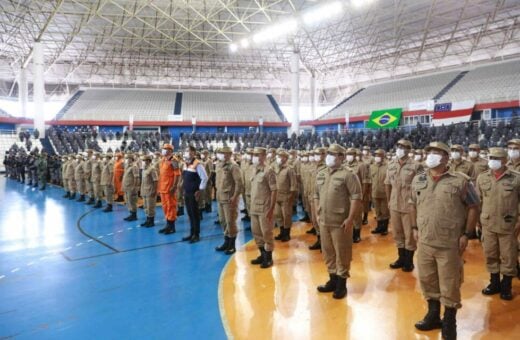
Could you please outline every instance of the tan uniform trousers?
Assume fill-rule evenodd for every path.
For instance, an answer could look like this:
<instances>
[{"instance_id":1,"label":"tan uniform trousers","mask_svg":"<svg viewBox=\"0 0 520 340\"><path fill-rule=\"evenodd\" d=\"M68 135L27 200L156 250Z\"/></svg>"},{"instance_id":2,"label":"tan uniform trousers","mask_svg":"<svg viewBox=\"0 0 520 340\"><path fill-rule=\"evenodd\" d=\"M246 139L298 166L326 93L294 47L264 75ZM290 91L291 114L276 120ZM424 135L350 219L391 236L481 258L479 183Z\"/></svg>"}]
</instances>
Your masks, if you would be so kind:
<instances>
[{"instance_id":1,"label":"tan uniform trousers","mask_svg":"<svg viewBox=\"0 0 520 340\"><path fill-rule=\"evenodd\" d=\"M277 200L275 207L275 214L278 225L286 229L290 229L292 225L292 212L293 210L292 201L289 199L285 200Z\"/></svg>"},{"instance_id":2,"label":"tan uniform trousers","mask_svg":"<svg viewBox=\"0 0 520 340\"><path fill-rule=\"evenodd\" d=\"M260 215L250 215L251 219L251 228L255 242L258 247L263 247L267 251L274 251L274 237L273 235L274 223L270 223L267 219L266 214Z\"/></svg>"},{"instance_id":3,"label":"tan uniform trousers","mask_svg":"<svg viewBox=\"0 0 520 340\"><path fill-rule=\"evenodd\" d=\"M358 215L354 216L354 224L353 228L357 230L360 230L362 225L362 220L363 210L361 209Z\"/></svg>"},{"instance_id":4,"label":"tan uniform trousers","mask_svg":"<svg viewBox=\"0 0 520 340\"><path fill-rule=\"evenodd\" d=\"M311 222L314 229L315 227L316 232L319 237L320 234L320 228L318 222L318 218L317 213L315 208L314 199L315 198L310 195L309 194L308 198L310 206L310 212Z\"/></svg>"},{"instance_id":5,"label":"tan uniform trousers","mask_svg":"<svg viewBox=\"0 0 520 340\"><path fill-rule=\"evenodd\" d=\"M517 276L518 245L518 241L514 234L501 234L489 231L484 225L482 231L482 243L486 264L487 271L490 273L498 273L509 276Z\"/></svg>"},{"instance_id":6,"label":"tan uniform trousers","mask_svg":"<svg viewBox=\"0 0 520 340\"><path fill-rule=\"evenodd\" d=\"M367 198L364 198L363 201L363 213L369 213L370 211L370 202L371 202L368 195L367 194Z\"/></svg>"},{"instance_id":7,"label":"tan uniform trousers","mask_svg":"<svg viewBox=\"0 0 520 340\"><path fill-rule=\"evenodd\" d=\"M444 306L452 308L461 308L461 292L460 290L463 279L463 260L457 248L452 249L432 247L421 243L418 248L417 257L417 266L419 279L424 298L429 299L439 300Z\"/></svg>"},{"instance_id":8,"label":"tan uniform trousers","mask_svg":"<svg viewBox=\"0 0 520 340\"><path fill-rule=\"evenodd\" d=\"M111 204L111 206L114 202L114 186L112 185L104 185L106 186L102 186L106 202L108 203L106 204Z\"/></svg>"},{"instance_id":9,"label":"tan uniform trousers","mask_svg":"<svg viewBox=\"0 0 520 340\"><path fill-rule=\"evenodd\" d=\"M81 180L77 181L75 181L76 183L77 189L76 189L79 194L84 195L85 193L85 181Z\"/></svg>"},{"instance_id":10,"label":"tan uniform trousers","mask_svg":"<svg viewBox=\"0 0 520 340\"><path fill-rule=\"evenodd\" d=\"M152 195L154 196L143 196L145 214L146 214L147 217L155 217L156 207L156 195Z\"/></svg>"},{"instance_id":11,"label":"tan uniform trousers","mask_svg":"<svg viewBox=\"0 0 520 340\"><path fill-rule=\"evenodd\" d=\"M245 202L246 208L248 212L249 213L251 206L251 195L250 193L246 193L244 196L245 198Z\"/></svg>"},{"instance_id":12,"label":"tan uniform trousers","mask_svg":"<svg viewBox=\"0 0 520 340\"><path fill-rule=\"evenodd\" d=\"M92 182L92 192L91 196L95 198L96 200L100 200L102 199L102 195L103 193L102 188L100 184L100 182Z\"/></svg>"},{"instance_id":13,"label":"tan uniform trousers","mask_svg":"<svg viewBox=\"0 0 520 340\"><path fill-rule=\"evenodd\" d=\"M63 187L67 192L69 189L69 182L68 184L69 180L68 179L64 179L63 177L62 182Z\"/></svg>"},{"instance_id":14,"label":"tan uniform trousers","mask_svg":"<svg viewBox=\"0 0 520 340\"><path fill-rule=\"evenodd\" d=\"M93 197L93 187L92 182L88 179L84 180L83 179L84 185L85 194L88 194Z\"/></svg>"},{"instance_id":15,"label":"tan uniform trousers","mask_svg":"<svg viewBox=\"0 0 520 340\"><path fill-rule=\"evenodd\" d=\"M124 194L124 198L127 207L130 212L136 212L137 210L137 200L138 198L137 191L125 191Z\"/></svg>"},{"instance_id":16,"label":"tan uniform trousers","mask_svg":"<svg viewBox=\"0 0 520 340\"><path fill-rule=\"evenodd\" d=\"M231 237L236 237L237 233L238 233L237 224L238 211L236 210L239 208L228 203L222 203L218 202L218 211L220 223L224 232L224 236Z\"/></svg>"},{"instance_id":17,"label":"tan uniform trousers","mask_svg":"<svg viewBox=\"0 0 520 340\"><path fill-rule=\"evenodd\" d=\"M411 251L415 251L417 249L417 245L415 240L413 236L413 232L410 219L410 215L408 213L404 213L392 210L390 216L391 214L391 223L393 230L393 235L397 248L404 248Z\"/></svg>"},{"instance_id":18,"label":"tan uniform trousers","mask_svg":"<svg viewBox=\"0 0 520 340\"><path fill-rule=\"evenodd\" d=\"M386 198L372 198L372 202L374 206L375 210L375 213L378 221L387 220L390 218L390 212L388 208L388 202Z\"/></svg>"},{"instance_id":19,"label":"tan uniform trousers","mask_svg":"<svg viewBox=\"0 0 520 340\"><path fill-rule=\"evenodd\" d=\"M335 274L343 278L347 278L351 276L349 274L352 257L352 232L346 233L342 227L323 227L322 225L320 234L321 240L321 246L326 266L329 274Z\"/></svg>"},{"instance_id":20,"label":"tan uniform trousers","mask_svg":"<svg viewBox=\"0 0 520 340\"><path fill-rule=\"evenodd\" d=\"M70 191L71 193L71 194L76 192L77 190L76 185L76 181L73 179L69 179L71 180L67 180L68 184L69 193Z\"/></svg>"}]
</instances>

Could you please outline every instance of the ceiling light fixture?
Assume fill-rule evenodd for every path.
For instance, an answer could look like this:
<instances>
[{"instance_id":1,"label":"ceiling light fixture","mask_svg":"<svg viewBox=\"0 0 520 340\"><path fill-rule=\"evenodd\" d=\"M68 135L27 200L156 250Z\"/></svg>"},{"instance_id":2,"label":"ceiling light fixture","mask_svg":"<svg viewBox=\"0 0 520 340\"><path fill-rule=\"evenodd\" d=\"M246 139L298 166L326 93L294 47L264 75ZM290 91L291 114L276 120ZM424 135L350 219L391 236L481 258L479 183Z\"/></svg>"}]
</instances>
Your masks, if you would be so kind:
<instances>
[{"instance_id":1,"label":"ceiling light fixture","mask_svg":"<svg viewBox=\"0 0 520 340\"><path fill-rule=\"evenodd\" d=\"M305 12L302 16L302 21L307 25L312 25L325 20L339 15L343 13L344 8L342 2L338 1L334 1L320 6L316 6Z\"/></svg>"}]
</instances>

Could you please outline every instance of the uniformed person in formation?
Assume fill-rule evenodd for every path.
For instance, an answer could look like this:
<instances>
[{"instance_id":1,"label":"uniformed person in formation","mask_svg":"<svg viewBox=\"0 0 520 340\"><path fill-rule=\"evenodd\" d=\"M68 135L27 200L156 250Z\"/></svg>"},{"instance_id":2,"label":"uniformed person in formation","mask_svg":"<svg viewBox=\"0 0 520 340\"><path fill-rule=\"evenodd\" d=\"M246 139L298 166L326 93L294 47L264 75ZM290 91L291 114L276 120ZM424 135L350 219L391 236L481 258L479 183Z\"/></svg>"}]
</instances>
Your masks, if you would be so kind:
<instances>
[{"instance_id":1,"label":"uniformed person in formation","mask_svg":"<svg viewBox=\"0 0 520 340\"><path fill-rule=\"evenodd\" d=\"M278 151L274 148L269 148L267 151L266 162L266 166L267 164L270 168L271 167L276 164L276 151Z\"/></svg>"},{"instance_id":2,"label":"uniformed person in formation","mask_svg":"<svg viewBox=\"0 0 520 340\"><path fill-rule=\"evenodd\" d=\"M108 153L103 157L103 161L101 167L101 175L100 184L102 188L105 198L107 205L103 211L104 212L113 212L114 194L114 162L112 158L112 153Z\"/></svg>"},{"instance_id":3,"label":"uniformed person in formation","mask_svg":"<svg viewBox=\"0 0 520 340\"><path fill-rule=\"evenodd\" d=\"M329 275L329 281L323 285L317 287L319 292L333 292L333 298L338 299L344 298L347 294L346 281L350 274L350 265L352 257L352 230L355 218L362 209L362 192L361 185L357 176L343 164L346 150L337 144L332 144L328 149L326 159L326 168L319 172L316 179L316 187L314 199L319 223L322 249L325 262Z\"/></svg>"},{"instance_id":4,"label":"uniformed person in formation","mask_svg":"<svg viewBox=\"0 0 520 340\"><path fill-rule=\"evenodd\" d=\"M301 162L298 156L298 151L292 148L289 152L288 164L293 168L296 176L297 190L297 191L295 195L295 199L293 201L293 214L295 214L297 210L297 206L299 197L300 197L302 188L301 179ZM301 219L304 220L306 219Z\"/></svg>"},{"instance_id":5,"label":"uniformed person in formation","mask_svg":"<svg viewBox=\"0 0 520 340\"><path fill-rule=\"evenodd\" d=\"M235 245L236 237L238 232L237 223L239 198L242 191L242 178L239 166L231 160L232 150L230 147L226 146L219 149L219 161L216 171L216 184L218 208L219 219L224 233L224 243L214 249L218 251L222 251L229 255L233 254L236 250Z\"/></svg>"},{"instance_id":6,"label":"uniformed person in formation","mask_svg":"<svg viewBox=\"0 0 520 340\"><path fill-rule=\"evenodd\" d=\"M500 293L501 300L512 300L512 278L517 275L518 244L517 239L520 232L520 222L518 205L520 201L520 173L507 168L507 152L501 148L491 148L488 162L490 170L481 174L477 180L477 187L481 200L481 212L480 219L482 226L482 242L487 270L490 274L490 284L481 292L485 295L492 295Z\"/></svg>"},{"instance_id":7,"label":"uniformed person in formation","mask_svg":"<svg viewBox=\"0 0 520 340\"><path fill-rule=\"evenodd\" d=\"M143 168L140 192L144 202L143 204L146 217L146 221L140 225L143 227L151 227L155 226L155 219L157 191L157 186L159 178L156 168L152 163L153 157L150 155L142 156Z\"/></svg>"},{"instance_id":8,"label":"uniformed person in formation","mask_svg":"<svg viewBox=\"0 0 520 340\"><path fill-rule=\"evenodd\" d=\"M122 183L122 189L124 193L124 197L127 208L130 214L123 220L128 221L137 221L137 205L138 193L140 186L140 171L138 166L136 162L135 155L131 153L125 155L124 173Z\"/></svg>"},{"instance_id":9,"label":"uniformed person in formation","mask_svg":"<svg viewBox=\"0 0 520 340\"><path fill-rule=\"evenodd\" d=\"M260 147L255 147L253 154L253 175L251 181L251 209L250 213L251 217L252 231L255 242L260 251L260 256L250 262L251 264L258 265L262 268L270 268L273 264L272 253L274 249L274 239L273 235L275 206L277 198L277 190L276 175L273 169L266 164L267 149Z\"/></svg>"},{"instance_id":10,"label":"uniformed person in formation","mask_svg":"<svg viewBox=\"0 0 520 340\"><path fill-rule=\"evenodd\" d=\"M475 179L476 180L480 174L488 170L488 161L480 157L480 152L481 150L479 145L477 144L470 144L468 148L468 158L471 163L473 163L474 167Z\"/></svg>"},{"instance_id":11,"label":"uniformed person in formation","mask_svg":"<svg viewBox=\"0 0 520 340\"><path fill-rule=\"evenodd\" d=\"M307 222L307 223L311 222L310 213L310 206L309 201L307 195L309 189L306 182L307 182L310 171L310 165L309 160L308 153L304 151L300 155L300 161L301 159L300 168L300 179L301 177L300 184L301 184L300 191L301 194L304 213L304 217L299 222Z\"/></svg>"},{"instance_id":12,"label":"uniformed person in formation","mask_svg":"<svg viewBox=\"0 0 520 340\"><path fill-rule=\"evenodd\" d=\"M85 157L85 161L83 162L84 172L84 181L85 193L89 195L89 198L86 204L90 205L94 204L93 186L91 181L92 167L92 159L93 151L89 148L84 155Z\"/></svg>"},{"instance_id":13,"label":"uniformed person in formation","mask_svg":"<svg viewBox=\"0 0 520 340\"><path fill-rule=\"evenodd\" d=\"M397 159L391 162L388 166L385 181L385 187L387 198L389 202L390 217L393 230L393 235L398 251L398 259L394 262L390 264L390 268L395 269L402 268L403 271L410 272L414 270L413 259L414 253L416 249L416 242L413 235L409 212L409 201L411 193L411 184L414 177L423 170L421 166L409 158L408 154L412 147L412 142L402 139L397 142L396 155Z\"/></svg>"},{"instance_id":14,"label":"uniformed person in formation","mask_svg":"<svg viewBox=\"0 0 520 340\"><path fill-rule=\"evenodd\" d=\"M207 181L205 189L202 193L201 197L204 203L204 211L208 213L212 211L212 195L211 191L212 185L210 178L213 166L211 158L209 156L209 150L203 150L201 154L201 163L203 166L207 176Z\"/></svg>"},{"instance_id":15,"label":"uniformed person in formation","mask_svg":"<svg viewBox=\"0 0 520 340\"><path fill-rule=\"evenodd\" d=\"M253 167L252 164L252 160L253 148L247 148L241 164L242 170L242 175L244 187L244 191L245 205L246 215L242 219L242 221L250 221L249 212L251 208L251 185L252 171Z\"/></svg>"},{"instance_id":16,"label":"uniformed person in formation","mask_svg":"<svg viewBox=\"0 0 520 340\"><path fill-rule=\"evenodd\" d=\"M116 202L122 202L124 201L123 194L124 194L122 188L122 180L124 173L124 161L123 154L121 153L116 153L115 155L114 170L113 169L114 177L114 187L115 193L117 196Z\"/></svg>"},{"instance_id":17,"label":"uniformed person in formation","mask_svg":"<svg viewBox=\"0 0 520 340\"><path fill-rule=\"evenodd\" d=\"M412 184L412 193L409 201L410 205L410 215L414 236L418 243L418 254L417 258L418 274L422 292L428 303L428 311L424 319L416 323L415 327L420 330L429 330L442 328L442 338L449 340L456 339L456 310L461 307L461 295L460 288L463 281L463 254L468 242L467 234L474 230L479 215L479 198L469 176L461 173L451 171L448 167L450 148L442 142L433 142L425 149L427 153L426 165L430 169L414 177ZM440 304L445 306L444 319L440 319Z\"/></svg>"},{"instance_id":18,"label":"uniformed person in formation","mask_svg":"<svg viewBox=\"0 0 520 340\"><path fill-rule=\"evenodd\" d=\"M77 191L79 195L77 202L84 202L85 200L85 185L84 166L83 164L85 156L81 155L77 155L76 158L76 162L74 170L74 179L77 185Z\"/></svg>"},{"instance_id":19,"label":"uniformed person in formation","mask_svg":"<svg viewBox=\"0 0 520 340\"><path fill-rule=\"evenodd\" d=\"M364 215L364 211L369 195L370 197L370 186L371 182L370 173L368 165L362 162L357 159L358 154L358 150L354 148L349 148L346 152L346 159L345 166L358 176L358 178L362 186L363 198L363 209L360 210L354 221L353 238L353 242L357 243L361 241L360 235L361 233L361 227L363 223L363 219L368 217Z\"/></svg>"},{"instance_id":20,"label":"uniformed person in formation","mask_svg":"<svg viewBox=\"0 0 520 340\"><path fill-rule=\"evenodd\" d=\"M372 234L376 234L387 235L390 216L384 183L387 171L388 164L385 155L385 151L381 149L377 149L374 153L373 162L370 167L371 183L371 199L374 206L377 222L377 227L372 232Z\"/></svg>"},{"instance_id":21,"label":"uniformed person in formation","mask_svg":"<svg viewBox=\"0 0 520 340\"><path fill-rule=\"evenodd\" d=\"M71 194L69 190L69 186L68 179L66 176L68 167L70 163L68 156L64 155L63 157L62 155L61 175L63 188L66 194L61 197L65 198L69 198Z\"/></svg>"},{"instance_id":22,"label":"uniformed person in formation","mask_svg":"<svg viewBox=\"0 0 520 340\"><path fill-rule=\"evenodd\" d=\"M314 150L313 157L314 160L311 166L311 168L308 181L309 181L309 186L308 199L310 203L311 207L311 219L313 228L306 233L317 234L317 239L315 243L308 247L311 250L321 250L321 245L320 230L318 222L317 213L314 197L316 192L316 186L315 184L317 176L319 172L326 168L325 160L326 156L327 149L323 147L319 147Z\"/></svg>"},{"instance_id":23,"label":"uniformed person in formation","mask_svg":"<svg viewBox=\"0 0 520 340\"><path fill-rule=\"evenodd\" d=\"M413 160L417 163L423 166L423 162L424 160L423 155L423 151L420 149L416 149L415 152Z\"/></svg>"},{"instance_id":24,"label":"uniformed person in formation","mask_svg":"<svg viewBox=\"0 0 520 340\"><path fill-rule=\"evenodd\" d=\"M158 188L158 192L161 198L162 207L166 220L166 226L158 231L160 232L158 233L171 234L176 232L175 223L177 216L177 192L179 180L181 175L180 170L180 163L177 157L175 157L173 153L174 149L171 144L164 144L161 153L163 157L161 161L160 168Z\"/></svg>"},{"instance_id":25,"label":"uniformed person in formation","mask_svg":"<svg viewBox=\"0 0 520 340\"><path fill-rule=\"evenodd\" d=\"M464 148L460 145L455 144L451 146L451 160L449 164L450 170L463 173L470 177L473 181L476 180L475 173L474 165L473 163L462 158L464 152Z\"/></svg>"},{"instance_id":26,"label":"uniformed person in formation","mask_svg":"<svg viewBox=\"0 0 520 340\"><path fill-rule=\"evenodd\" d=\"M509 157L508 168L509 168L516 171L520 171L520 139L513 139L509 141L508 141L507 145L508 159Z\"/></svg>"},{"instance_id":27,"label":"uniformed person in formation","mask_svg":"<svg viewBox=\"0 0 520 340\"><path fill-rule=\"evenodd\" d=\"M273 168L276 174L277 191L277 195L275 211L276 219L280 228L280 234L274 239L284 242L290 241L290 232L292 224L293 203L297 196L298 184L295 170L288 162L289 154L284 150L279 150L276 159L276 164Z\"/></svg>"},{"instance_id":28,"label":"uniformed person in formation","mask_svg":"<svg viewBox=\"0 0 520 340\"><path fill-rule=\"evenodd\" d=\"M39 190L45 190L47 181L47 170L48 172L47 165L48 165L47 160L47 154L44 150L36 160L37 173L38 175Z\"/></svg>"},{"instance_id":29,"label":"uniformed person in formation","mask_svg":"<svg viewBox=\"0 0 520 340\"><path fill-rule=\"evenodd\" d=\"M101 184L102 163L100 159L100 154L97 152L93 152L91 159L91 174L90 181L92 189L91 198L93 197L96 202L93 208L102 208L102 201L103 192Z\"/></svg>"},{"instance_id":30,"label":"uniformed person in formation","mask_svg":"<svg viewBox=\"0 0 520 340\"><path fill-rule=\"evenodd\" d=\"M74 200L76 197L77 185L75 179L75 169L79 160L77 160L75 156L71 154L69 157L69 165L66 170L65 178L67 179L69 192L70 193L69 200Z\"/></svg>"}]
</instances>

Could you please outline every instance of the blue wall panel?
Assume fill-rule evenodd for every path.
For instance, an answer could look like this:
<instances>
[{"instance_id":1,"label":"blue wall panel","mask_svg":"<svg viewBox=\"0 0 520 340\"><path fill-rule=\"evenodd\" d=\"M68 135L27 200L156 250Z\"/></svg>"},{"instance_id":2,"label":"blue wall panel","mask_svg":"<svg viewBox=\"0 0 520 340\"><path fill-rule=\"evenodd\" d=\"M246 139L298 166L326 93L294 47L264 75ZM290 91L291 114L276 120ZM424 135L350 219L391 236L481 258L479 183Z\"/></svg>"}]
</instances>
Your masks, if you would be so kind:
<instances>
[{"instance_id":1,"label":"blue wall panel","mask_svg":"<svg viewBox=\"0 0 520 340\"><path fill-rule=\"evenodd\" d=\"M4 123L0 123L0 130L14 130L16 129L15 124Z\"/></svg>"}]
</instances>

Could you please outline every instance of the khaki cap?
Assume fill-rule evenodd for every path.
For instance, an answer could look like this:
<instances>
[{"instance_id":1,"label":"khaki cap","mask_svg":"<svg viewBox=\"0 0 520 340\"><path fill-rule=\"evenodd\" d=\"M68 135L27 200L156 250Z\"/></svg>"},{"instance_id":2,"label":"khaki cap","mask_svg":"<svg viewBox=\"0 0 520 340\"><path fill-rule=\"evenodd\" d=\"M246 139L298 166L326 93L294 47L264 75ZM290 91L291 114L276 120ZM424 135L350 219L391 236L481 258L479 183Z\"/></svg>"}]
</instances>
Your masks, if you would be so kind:
<instances>
[{"instance_id":1,"label":"khaki cap","mask_svg":"<svg viewBox=\"0 0 520 340\"><path fill-rule=\"evenodd\" d=\"M494 148L490 148L489 156L491 157L502 158L507 158L508 155L506 150L504 148L496 147L492 147Z\"/></svg>"},{"instance_id":2,"label":"khaki cap","mask_svg":"<svg viewBox=\"0 0 520 340\"><path fill-rule=\"evenodd\" d=\"M461 145L455 144L453 145L452 145L450 149L453 150L457 150L463 152L464 152L464 148Z\"/></svg>"},{"instance_id":3,"label":"khaki cap","mask_svg":"<svg viewBox=\"0 0 520 340\"><path fill-rule=\"evenodd\" d=\"M480 150L480 146L477 144L471 144L467 147L470 149L476 149Z\"/></svg>"},{"instance_id":4,"label":"khaki cap","mask_svg":"<svg viewBox=\"0 0 520 340\"><path fill-rule=\"evenodd\" d=\"M263 147L255 147L253 151L253 154L265 154L267 151L267 149Z\"/></svg>"},{"instance_id":5,"label":"khaki cap","mask_svg":"<svg viewBox=\"0 0 520 340\"><path fill-rule=\"evenodd\" d=\"M366 150L370 151L370 147L368 146L363 146L364 147L361 149Z\"/></svg>"},{"instance_id":6,"label":"khaki cap","mask_svg":"<svg viewBox=\"0 0 520 340\"><path fill-rule=\"evenodd\" d=\"M269 148L268 152L271 153L276 153L277 150L274 148Z\"/></svg>"},{"instance_id":7,"label":"khaki cap","mask_svg":"<svg viewBox=\"0 0 520 340\"><path fill-rule=\"evenodd\" d=\"M252 148L246 148L246 153L250 154L253 153L254 149Z\"/></svg>"},{"instance_id":8,"label":"khaki cap","mask_svg":"<svg viewBox=\"0 0 520 340\"><path fill-rule=\"evenodd\" d=\"M289 157L289 153L287 151L283 150L279 150L277 153L278 156L287 157Z\"/></svg>"},{"instance_id":9,"label":"khaki cap","mask_svg":"<svg viewBox=\"0 0 520 340\"><path fill-rule=\"evenodd\" d=\"M164 144L162 148L165 149L173 151L174 149L174 147L170 144Z\"/></svg>"},{"instance_id":10,"label":"khaki cap","mask_svg":"<svg viewBox=\"0 0 520 340\"><path fill-rule=\"evenodd\" d=\"M428 152L433 149L435 149L443 151L447 154L449 155L451 150L450 149L445 143L439 142L431 142L425 149L426 152Z\"/></svg>"},{"instance_id":11,"label":"khaki cap","mask_svg":"<svg viewBox=\"0 0 520 340\"><path fill-rule=\"evenodd\" d=\"M398 140L397 145L405 146L404 147L412 149L413 147L412 143L409 141L405 139Z\"/></svg>"},{"instance_id":12,"label":"khaki cap","mask_svg":"<svg viewBox=\"0 0 520 340\"><path fill-rule=\"evenodd\" d=\"M222 147L219 150L219 152L224 153L231 153L233 152L231 148L232 147L226 146Z\"/></svg>"},{"instance_id":13,"label":"khaki cap","mask_svg":"<svg viewBox=\"0 0 520 340\"><path fill-rule=\"evenodd\" d=\"M83 159L84 156L78 154L77 156L76 154L76 159Z\"/></svg>"},{"instance_id":14,"label":"khaki cap","mask_svg":"<svg viewBox=\"0 0 520 340\"><path fill-rule=\"evenodd\" d=\"M323 154L327 152L327 149L323 147L319 147L314 150L314 154L319 154L317 155Z\"/></svg>"},{"instance_id":15,"label":"khaki cap","mask_svg":"<svg viewBox=\"0 0 520 340\"><path fill-rule=\"evenodd\" d=\"M356 155L357 153L357 149L355 148L349 148L346 150L346 154L351 155Z\"/></svg>"},{"instance_id":16,"label":"khaki cap","mask_svg":"<svg viewBox=\"0 0 520 340\"><path fill-rule=\"evenodd\" d=\"M151 155L146 155L142 156L142 159L146 161L147 160L151 161L153 158Z\"/></svg>"},{"instance_id":17,"label":"khaki cap","mask_svg":"<svg viewBox=\"0 0 520 340\"><path fill-rule=\"evenodd\" d=\"M423 152L423 150L421 149L416 149L415 152L417 154L422 154Z\"/></svg>"},{"instance_id":18,"label":"khaki cap","mask_svg":"<svg viewBox=\"0 0 520 340\"><path fill-rule=\"evenodd\" d=\"M346 152L345 148L337 144L331 144L328 149L327 152L331 154L339 154L344 155Z\"/></svg>"},{"instance_id":19,"label":"khaki cap","mask_svg":"<svg viewBox=\"0 0 520 340\"><path fill-rule=\"evenodd\" d=\"M508 141L507 145L509 146L510 144L514 144L520 146L520 139L513 139L509 141Z\"/></svg>"},{"instance_id":20,"label":"khaki cap","mask_svg":"<svg viewBox=\"0 0 520 340\"><path fill-rule=\"evenodd\" d=\"M385 153L386 152L382 149L378 149L376 150L375 150L374 154L384 155Z\"/></svg>"}]
</instances>

